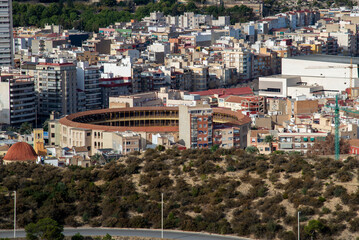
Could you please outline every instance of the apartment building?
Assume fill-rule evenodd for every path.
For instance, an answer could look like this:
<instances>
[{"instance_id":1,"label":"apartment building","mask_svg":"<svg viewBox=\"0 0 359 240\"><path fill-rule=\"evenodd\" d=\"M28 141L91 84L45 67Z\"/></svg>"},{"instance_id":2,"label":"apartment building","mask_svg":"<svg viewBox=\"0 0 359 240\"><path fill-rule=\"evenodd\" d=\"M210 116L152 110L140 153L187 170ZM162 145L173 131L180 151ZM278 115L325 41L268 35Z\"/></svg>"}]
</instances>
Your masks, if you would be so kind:
<instances>
[{"instance_id":1,"label":"apartment building","mask_svg":"<svg viewBox=\"0 0 359 240\"><path fill-rule=\"evenodd\" d=\"M13 45L13 32L12 25L13 27L12 10L12 0L1 0L0 3L0 58L0 66L7 66L12 65L14 64L14 60L13 58L14 54Z\"/></svg>"},{"instance_id":2,"label":"apartment building","mask_svg":"<svg viewBox=\"0 0 359 240\"><path fill-rule=\"evenodd\" d=\"M132 87L131 78L127 77L107 77L105 78L101 78L99 81L101 89L101 94L102 98L101 100L102 108L108 108L109 106L109 99L110 97L114 97L122 95L127 95L131 93L132 93Z\"/></svg>"},{"instance_id":3,"label":"apartment building","mask_svg":"<svg viewBox=\"0 0 359 240\"><path fill-rule=\"evenodd\" d=\"M209 105L198 103L197 106L192 106L179 105L179 136L180 142L188 148L206 148L211 147L213 143L212 138L212 132L213 128L212 119L213 111Z\"/></svg>"},{"instance_id":4,"label":"apartment building","mask_svg":"<svg viewBox=\"0 0 359 240\"><path fill-rule=\"evenodd\" d=\"M135 151L140 151L141 147L141 138L140 134L134 132L128 131L126 132L104 132L103 135L106 140L104 143L103 148L108 148L112 149L116 152L114 153L125 155Z\"/></svg>"},{"instance_id":5,"label":"apartment building","mask_svg":"<svg viewBox=\"0 0 359 240\"><path fill-rule=\"evenodd\" d=\"M247 145L257 147L258 150L260 154L269 154L273 151L271 150L275 151L277 147L277 143L276 145L275 143L273 147L273 143L266 142L265 140L266 136L268 136L272 135L270 130L250 130L249 134L248 135L248 139Z\"/></svg>"},{"instance_id":6,"label":"apartment building","mask_svg":"<svg viewBox=\"0 0 359 240\"><path fill-rule=\"evenodd\" d=\"M100 74L99 67L95 66L90 66L88 62L78 62L76 70L77 70L77 88L84 93L85 97L85 101L84 106L85 106L85 110L89 110L100 109L102 106L101 91L99 79L100 79Z\"/></svg>"},{"instance_id":7,"label":"apartment building","mask_svg":"<svg viewBox=\"0 0 359 240\"><path fill-rule=\"evenodd\" d=\"M0 124L19 125L25 122L34 123L36 116L36 97L34 87L34 79L29 76L10 74L3 73L0 77L0 88L1 92L0 97Z\"/></svg>"},{"instance_id":8,"label":"apartment building","mask_svg":"<svg viewBox=\"0 0 359 240\"><path fill-rule=\"evenodd\" d=\"M221 107L229 108L233 111L242 111L243 114L264 114L266 109L265 110L266 104L265 99L264 97L256 96L227 96L227 98L220 98L218 102L218 106Z\"/></svg>"},{"instance_id":9,"label":"apartment building","mask_svg":"<svg viewBox=\"0 0 359 240\"><path fill-rule=\"evenodd\" d=\"M69 114L77 112L77 91L76 68L75 64L69 63L39 63L36 65L35 80L35 89L38 95L38 111L40 116L44 118L48 117L52 111L58 112L61 115Z\"/></svg>"},{"instance_id":10,"label":"apartment building","mask_svg":"<svg viewBox=\"0 0 359 240\"><path fill-rule=\"evenodd\" d=\"M208 89L209 75L208 66L196 65L194 66L187 67L191 70L192 76L192 85L191 89L194 91L204 91Z\"/></svg>"},{"instance_id":11,"label":"apartment building","mask_svg":"<svg viewBox=\"0 0 359 240\"><path fill-rule=\"evenodd\" d=\"M292 151L297 151L302 153L306 153L314 144L316 142L325 141L325 139L328 134L328 133L319 132L313 133L315 132L300 133L280 132L282 133L278 133L278 148L277 150L289 152Z\"/></svg>"},{"instance_id":12,"label":"apartment building","mask_svg":"<svg viewBox=\"0 0 359 240\"><path fill-rule=\"evenodd\" d=\"M171 74L170 72L171 80L171 87L172 89L185 90L190 90L192 86L191 76L191 72L189 69L185 69L179 68L180 69L171 68Z\"/></svg>"},{"instance_id":13,"label":"apartment building","mask_svg":"<svg viewBox=\"0 0 359 240\"><path fill-rule=\"evenodd\" d=\"M157 106L163 106L163 104L162 99L158 98L158 96L156 92L149 92L145 93L141 93L127 96L120 96L110 97L109 100L109 108L128 107L136 107Z\"/></svg>"},{"instance_id":14,"label":"apartment building","mask_svg":"<svg viewBox=\"0 0 359 240\"><path fill-rule=\"evenodd\" d=\"M223 124L221 125L216 125L213 130L213 145L217 145L217 146L222 148L229 149L233 147L240 148L245 148L247 144L246 145L246 141L242 141L241 136L241 128L233 126L229 124Z\"/></svg>"},{"instance_id":15,"label":"apartment building","mask_svg":"<svg viewBox=\"0 0 359 240\"><path fill-rule=\"evenodd\" d=\"M236 68L237 72L241 79L251 79L252 77L252 63L253 55L248 49L242 48L233 48L235 49L230 49L222 51L223 60L223 64L227 67L232 68Z\"/></svg>"}]
</instances>

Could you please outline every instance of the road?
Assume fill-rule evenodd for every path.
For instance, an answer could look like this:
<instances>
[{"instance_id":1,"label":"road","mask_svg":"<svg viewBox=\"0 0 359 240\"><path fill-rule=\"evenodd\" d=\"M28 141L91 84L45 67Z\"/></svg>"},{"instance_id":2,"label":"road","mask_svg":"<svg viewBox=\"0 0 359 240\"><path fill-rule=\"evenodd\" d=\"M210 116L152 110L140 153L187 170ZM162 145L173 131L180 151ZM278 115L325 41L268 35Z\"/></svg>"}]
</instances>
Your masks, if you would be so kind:
<instances>
[{"instance_id":1,"label":"road","mask_svg":"<svg viewBox=\"0 0 359 240\"><path fill-rule=\"evenodd\" d=\"M108 228L64 228L64 236L72 236L78 233L84 236L103 236L108 233L112 236L127 236L150 237L161 238L161 230L137 229L130 229ZM231 236L224 236L220 235L203 233L185 232L180 231L164 230L164 238L170 239L193 240L248 240L248 238L242 238ZM0 238L13 238L13 230L0 230ZM18 229L16 233L16 237L25 237L26 234L24 229Z\"/></svg>"}]
</instances>

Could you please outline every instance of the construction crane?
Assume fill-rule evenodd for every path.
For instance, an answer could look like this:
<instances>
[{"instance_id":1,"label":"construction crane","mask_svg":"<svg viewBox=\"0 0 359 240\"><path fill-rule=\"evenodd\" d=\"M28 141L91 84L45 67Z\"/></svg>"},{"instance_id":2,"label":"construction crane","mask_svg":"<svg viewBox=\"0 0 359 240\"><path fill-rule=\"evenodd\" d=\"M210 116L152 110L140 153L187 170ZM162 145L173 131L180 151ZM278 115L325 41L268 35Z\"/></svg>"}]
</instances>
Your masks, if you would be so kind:
<instances>
[{"instance_id":1,"label":"construction crane","mask_svg":"<svg viewBox=\"0 0 359 240\"><path fill-rule=\"evenodd\" d=\"M344 108L340 108L339 106L338 99L339 95L336 95L335 100L334 114L335 132L335 159L338 160L339 160L340 150L340 143L339 128L340 124L339 117L339 112L340 110L344 111L348 113L359 114L359 111L352 110ZM331 108L333 108L332 106Z\"/></svg>"},{"instance_id":2,"label":"construction crane","mask_svg":"<svg viewBox=\"0 0 359 240\"><path fill-rule=\"evenodd\" d=\"M335 159L338 160L339 160L340 148L339 128L339 108L338 99L338 95L336 95L335 102L335 116L334 114L335 120Z\"/></svg>"},{"instance_id":3,"label":"construction crane","mask_svg":"<svg viewBox=\"0 0 359 240\"><path fill-rule=\"evenodd\" d=\"M308 69L331 69L342 68L346 69L346 68L350 69L349 75L350 74L349 78L349 82L350 86L349 85L350 90L349 97L351 98L352 93L351 93L353 85L353 70L354 68L358 69L359 67L359 66L356 65L355 67L354 64L353 66L352 57L350 61L350 66L338 66L340 65L334 66L309 66L305 68Z\"/></svg>"}]
</instances>

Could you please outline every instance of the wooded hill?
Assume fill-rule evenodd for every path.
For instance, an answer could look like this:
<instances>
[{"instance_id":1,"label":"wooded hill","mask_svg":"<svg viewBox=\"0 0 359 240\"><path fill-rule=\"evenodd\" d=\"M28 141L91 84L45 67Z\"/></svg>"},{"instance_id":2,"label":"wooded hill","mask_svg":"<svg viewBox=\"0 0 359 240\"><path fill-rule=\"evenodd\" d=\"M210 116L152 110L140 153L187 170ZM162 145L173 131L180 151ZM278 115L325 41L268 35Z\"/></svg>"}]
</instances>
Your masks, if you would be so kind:
<instances>
[{"instance_id":1,"label":"wooded hill","mask_svg":"<svg viewBox=\"0 0 359 240\"><path fill-rule=\"evenodd\" d=\"M296 239L297 229L297 211L301 211L301 239L347 239L351 236L359 236L359 207L358 174L359 161L351 158L343 162L330 159L314 158L308 159L297 154L278 153L268 156L250 154L240 150L193 150L179 151L175 149L169 149L162 152L150 149L141 156L132 155L106 165L90 168L70 167L62 169L49 166L20 164L0 165L0 228L11 228L13 209L12 191L16 190L18 198L18 226L23 227L29 223L47 217L51 218L66 226L91 226L145 228L160 228L161 209L160 204L162 191L164 194L164 225L166 229L180 229L188 231L201 231L224 234L229 234L266 239Z\"/></svg>"}]
</instances>

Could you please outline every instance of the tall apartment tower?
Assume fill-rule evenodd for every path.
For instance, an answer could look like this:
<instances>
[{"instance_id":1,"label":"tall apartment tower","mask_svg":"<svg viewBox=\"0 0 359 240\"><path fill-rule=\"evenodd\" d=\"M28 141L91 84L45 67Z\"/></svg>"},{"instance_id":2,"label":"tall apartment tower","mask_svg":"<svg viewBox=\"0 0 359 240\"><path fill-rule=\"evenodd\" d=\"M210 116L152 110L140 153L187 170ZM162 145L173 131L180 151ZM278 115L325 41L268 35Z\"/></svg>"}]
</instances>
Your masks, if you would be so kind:
<instances>
[{"instance_id":1,"label":"tall apartment tower","mask_svg":"<svg viewBox=\"0 0 359 240\"><path fill-rule=\"evenodd\" d=\"M99 67L95 66L89 66L89 62L77 62L77 87L79 91L83 92L85 97L85 101L84 105L86 110L90 110L101 109L102 105L102 101L100 84L99 80L100 78L100 74Z\"/></svg>"},{"instance_id":2,"label":"tall apartment tower","mask_svg":"<svg viewBox=\"0 0 359 240\"><path fill-rule=\"evenodd\" d=\"M32 77L22 75L8 74L3 73L0 77L0 92L1 90L0 99L0 124L19 125L25 122L34 123L36 115L36 99L34 87L34 81Z\"/></svg>"},{"instance_id":3,"label":"tall apartment tower","mask_svg":"<svg viewBox=\"0 0 359 240\"><path fill-rule=\"evenodd\" d=\"M13 65L13 32L12 27L13 29L12 10L12 0L0 0L0 66L6 66Z\"/></svg>"},{"instance_id":4,"label":"tall apartment tower","mask_svg":"<svg viewBox=\"0 0 359 240\"><path fill-rule=\"evenodd\" d=\"M73 63L39 63L36 65L35 78L35 89L38 95L38 111L42 120L47 119L53 111L60 115L71 114L77 112L77 90L76 67Z\"/></svg>"},{"instance_id":5,"label":"tall apartment tower","mask_svg":"<svg viewBox=\"0 0 359 240\"><path fill-rule=\"evenodd\" d=\"M213 124L213 111L209 105L198 102L196 106L191 106L179 105L179 136L180 142L186 146L186 148L193 148L191 149L200 148L206 148L211 147L213 142L212 138Z\"/></svg>"}]
</instances>

